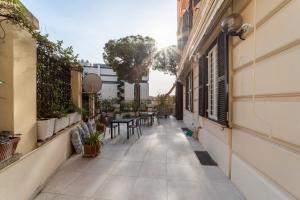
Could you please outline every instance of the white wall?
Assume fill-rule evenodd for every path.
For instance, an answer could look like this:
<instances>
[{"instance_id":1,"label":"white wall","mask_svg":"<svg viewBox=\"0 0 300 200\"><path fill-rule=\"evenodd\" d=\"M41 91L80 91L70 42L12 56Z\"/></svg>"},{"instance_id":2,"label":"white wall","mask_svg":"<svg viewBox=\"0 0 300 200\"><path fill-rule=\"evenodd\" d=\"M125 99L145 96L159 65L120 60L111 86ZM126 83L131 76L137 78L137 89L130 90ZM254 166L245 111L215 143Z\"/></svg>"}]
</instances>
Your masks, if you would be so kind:
<instances>
[{"instance_id":1,"label":"white wall","mask_svg":"<svg viewBox=\"0 0 300 200\"><path fill-rule=\"evenodd\" d=\"M84 76L86 72L87 74L92 73L99 75L100 77L100 72L99 68L88 67L84 67Z\"/></svg>"},{"instance_id":2,"label":"white wall","mask_svg":"<svg viewBox=\"0 0 300 200\"><path fill-rule=\"evenodd\" d=\"M125 83L125 100L129 101L130 100L134 100L134 84ZM141 100L145 100L149 99L149 83L140 83L141 99Z\"/></svg>"},{"instance_id":3,"label":"white wall","mask_svg":"<svg viewBox=\"0 0 300 200\"><path fill-rule=\"evenodd\" d=\"M115 72L111 69L104 68L100 68L100 65L97 65L98 68L88 67L84 67L84 74L87 73L93 73L97 74L101 77L102 81L118 81L118 77L117 77ZM104 100L105 99L117 98L118 89L117 88L118 84L108 83L103 83L101 92L101 96ZM126 101L134 100L134 86L133 84L125 83L124 91L125 95L124 96ZM149 99L149 83L142 83L140 84L141 88L141 100L145 100ZM148 81L149 77L145 76L141 79L144 81ZM104 75L116 75L114 76L102 76Z\"/></svg>"},{"instance_id":4,"label":"white wall","mask_svg":"<svg viewBox=\"0 0 300 200\"><path fill-rule=\"evenodd\" d=\"M118 81L118 80L117 76L103 76L102 74L101 79L103 81L116 81L114 82Z\"/></svg>"},{"instance_id":5,"label":"white wall","mask_svg":"<svg viewBox=\"0 0 300 200\"><path fill-rule=\"evenodd\" d=\"M100 94L101 92L101 98L106 99L118 98L117 97L117 92L118 92L117 88L117 84L103 84L102 87Z\"/></svg>"},{"instance_id":6,"label":"white wall","mask_svg":"<svg viewBox=\"0 0 300 200\"><path fill-rule=\"evenodd\" d=\"M100 72L101 74L105 74L116 75L116 73L111 69L104 68L100 68Z\"/></svg>"},{"instance_id":7,"label":"white wall","mask_svg":"<svg viewBox=\"0 0 300 200\"><path fill-rule=\"evenodd\" d=\"M141 83L141 100L145 100L149 99L149 83Z\"/></svg>"},{"instance_id":8,"label":"white wall","mask_svg":"<svg viewBox=\"0 0 300 200\"><path fill-rule=\"evenodd\" d=\"M124 96L126 101L134 100L134 84L125 83L124 88L125 88L124 92L125 90L125 94Z\"/></svg>"}]
</instances>

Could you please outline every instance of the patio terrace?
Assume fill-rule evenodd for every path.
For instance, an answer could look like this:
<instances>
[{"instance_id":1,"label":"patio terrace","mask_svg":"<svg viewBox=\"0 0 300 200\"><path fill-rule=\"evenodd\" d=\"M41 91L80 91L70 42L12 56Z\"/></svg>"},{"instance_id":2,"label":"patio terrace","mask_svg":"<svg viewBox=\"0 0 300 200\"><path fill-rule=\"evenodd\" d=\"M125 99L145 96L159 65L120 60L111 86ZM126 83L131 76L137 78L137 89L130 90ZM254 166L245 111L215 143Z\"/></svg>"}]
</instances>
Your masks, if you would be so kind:
<instances>
[{"instance_id":1,"label":"patio terrace","mask_svg":"<svg viewBox=\"0 0 300 200\"><path fill-rule=\"evenodd\" d=\"M111 141L110 134L106 134L105 144L102 153L97 157L93 159L88 159L78 155L71 157L57 172L48 182L40 194L36 198L36 200L101 200L124 200L128 199L137 200L141 199L146 200L197 200L201 199L214 200L224 199L233 200L239 200L244 199L243 197L231 182L218 167L210 166L202 166L193 152L193 150L204 150L199 142L191 138L187 138L181 129L184 125L173 118L161 120L160 126L155 123L152 127L142 127L143 136L138 140L136 134L127 141L125 127L121 127L121 134Z\"/></svg>"}]
</instances>

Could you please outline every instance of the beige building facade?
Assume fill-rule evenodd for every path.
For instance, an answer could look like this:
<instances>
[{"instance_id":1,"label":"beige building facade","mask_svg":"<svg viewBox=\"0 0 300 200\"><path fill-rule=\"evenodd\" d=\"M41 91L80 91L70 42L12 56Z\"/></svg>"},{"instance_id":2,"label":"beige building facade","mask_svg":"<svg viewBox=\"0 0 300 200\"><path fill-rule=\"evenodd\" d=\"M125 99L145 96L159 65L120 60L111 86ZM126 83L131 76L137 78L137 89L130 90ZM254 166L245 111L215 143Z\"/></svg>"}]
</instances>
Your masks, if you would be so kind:
<instances>
[{"instance_id":1,"label":"beige building facade","mask_svg":"<svg viewBox=\"0 0 300 200\"><path fill-rule=\"evenodd\" d=\"M199 139L222 170L233 182L248 199L300 199L300 134L300 81L299 77L300 71L300 29L298 25L300 18L300 0L235 0L231 1L221 0L202 0L200 1L191 1L186 9L189 18L185 23L183 17L178 18L179 30L179 40L181 36L183 24L188 22L188 40L183 44L181 61L179 65L178 77L183 86L184 101L183 110L183 120L187 126L198 130ZM227 35L221 31L221 20L233 13L241 14L244 23L251 24L250 28L243 36L245 40Z\"/></svg>"}]
</instances>

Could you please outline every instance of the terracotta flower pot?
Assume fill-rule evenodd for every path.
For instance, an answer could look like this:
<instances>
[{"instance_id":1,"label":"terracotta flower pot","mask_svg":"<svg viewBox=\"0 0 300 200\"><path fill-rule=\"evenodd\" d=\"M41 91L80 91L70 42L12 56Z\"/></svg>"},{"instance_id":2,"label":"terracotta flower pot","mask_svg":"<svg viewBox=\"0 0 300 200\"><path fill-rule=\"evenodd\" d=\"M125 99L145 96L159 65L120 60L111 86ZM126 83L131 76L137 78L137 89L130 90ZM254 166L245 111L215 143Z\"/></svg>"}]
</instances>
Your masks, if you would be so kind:
<instances>
[{"instance_id":1,"label":"terracotta flower pot","mask_svg":"<svg viewBox=\"0 0 300 200\"><path fill-rule=\"evenodd\" d=\"M3 140L0 144L0 162L10 159L15 153L17 146L20 140L20 137L10 137L7 141L3 142Z\"/></svg>"},{"instance_id":2,"label":"terracotta flower pot","mask_svg":"<svg viewBox=\"0 0 300 200\"><path fill-rule=\"evenodd\" d=\"M106 129L106 125L101 123L98 123L96 126L96 130L99 132L105 132Z\"/></svg>"},{"instance_id":3,"label":"terracotta flower pot","mask_svg":"<svg viewBox=\"0 0 300 200\"><path fill-rule=\"evenodd\" d=\"M86 145L85 143L84 148L84 155L82 156L87 157L95 157L99 154L101 147L101 145L99 141L96 146Z\"/></svg>"}]
</instances>

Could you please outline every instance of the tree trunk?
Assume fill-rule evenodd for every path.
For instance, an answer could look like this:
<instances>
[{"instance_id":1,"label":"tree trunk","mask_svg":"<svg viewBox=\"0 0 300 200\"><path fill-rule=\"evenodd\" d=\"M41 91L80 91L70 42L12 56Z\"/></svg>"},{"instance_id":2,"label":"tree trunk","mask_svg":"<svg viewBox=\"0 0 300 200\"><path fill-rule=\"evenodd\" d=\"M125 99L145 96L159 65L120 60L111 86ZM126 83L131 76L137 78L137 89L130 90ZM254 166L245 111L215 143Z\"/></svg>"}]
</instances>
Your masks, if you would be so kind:
<instances>
[{"instance_id":1,"label":"tree trunk","mask_svg":"<svg viewBox=\"0 0 300 200\"><path fill-rule=\"evenodd\" d=\"M175 82L172 87L168 92L168 93L165 94L165 96L169 96L172 92L174 89L176 85L176 82Z\"/></svg>"},{"instance_id":2,"label":"tree trunk","mask_svg":"<svg viewBox=\"0 0 300 200\"><path fill-rule=\"evenodd\" d=\"M137 107L137 110L139 110L140 106L140 83L138 82L137 81L134 85L134 102Z\"/></svg>"}]
</instances>

